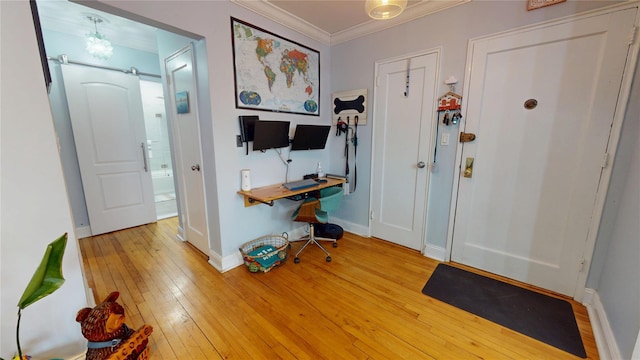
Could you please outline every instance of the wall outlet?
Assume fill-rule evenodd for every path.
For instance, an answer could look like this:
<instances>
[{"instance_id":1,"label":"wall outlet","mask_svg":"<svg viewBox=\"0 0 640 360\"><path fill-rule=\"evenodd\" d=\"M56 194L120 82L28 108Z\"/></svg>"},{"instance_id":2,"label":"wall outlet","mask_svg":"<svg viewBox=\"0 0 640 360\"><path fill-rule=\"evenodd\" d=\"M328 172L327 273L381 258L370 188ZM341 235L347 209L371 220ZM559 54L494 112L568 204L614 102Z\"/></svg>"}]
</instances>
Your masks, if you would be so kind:
<instances>
[{"instance_id":1,"label":"wall outlet","mask_svg":"<svg viewBox=\"0 0 640 360\"><path fill-rule=\"evenodd\" d=\"M236 135L236 146L238 147L242 147L243 145L241 137L241 135Z\"/></svg>"}]
</instances>

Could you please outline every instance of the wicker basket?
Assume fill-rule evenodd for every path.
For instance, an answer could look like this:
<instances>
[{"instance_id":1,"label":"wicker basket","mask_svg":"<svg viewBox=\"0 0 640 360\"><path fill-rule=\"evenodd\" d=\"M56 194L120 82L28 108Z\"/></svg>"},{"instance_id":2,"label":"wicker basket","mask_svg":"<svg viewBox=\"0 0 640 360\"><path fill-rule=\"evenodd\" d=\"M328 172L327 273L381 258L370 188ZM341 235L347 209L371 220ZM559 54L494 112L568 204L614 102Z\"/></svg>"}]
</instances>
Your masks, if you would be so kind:
<instances>
[{"instance_id":1,"label":"wicker basket","mask_svg":"<svg viewBox=\"0 0 640 360\"><path fill-rule=\"evenodd\" d=\"M286 233L282 235L267 235L243 244L239 249L243 257L244 263L250 272L259 272L257 271L268 272L273 268L284 263L288 257L290 246Z\"/></svg>"}]
</instances>

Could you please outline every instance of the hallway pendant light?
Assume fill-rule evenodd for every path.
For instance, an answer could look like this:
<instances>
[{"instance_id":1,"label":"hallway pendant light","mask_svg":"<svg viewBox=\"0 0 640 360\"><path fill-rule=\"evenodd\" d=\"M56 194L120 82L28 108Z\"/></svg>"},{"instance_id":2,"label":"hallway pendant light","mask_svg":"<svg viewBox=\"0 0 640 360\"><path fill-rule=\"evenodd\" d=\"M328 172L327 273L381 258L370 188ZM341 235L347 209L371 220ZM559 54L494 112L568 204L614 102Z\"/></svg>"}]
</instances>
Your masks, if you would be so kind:
<instances>
[{"instance_id":1,"label":"hallway pendant light","mask_svg":"<svg viewBox=\"0 0 640 360\"><path fill-rule=\"evenodd\" d=\"M97 29L97 24L105 21L103 18L97 15L88 15L87 18L90 21L94 23L95 29L95 33L89 33L85 36L86 42L86 50L93 56L99 59L108 60L113 54L113 49L112 45L105 35L99 33Z\"/></svg>"},{"instance_id":2,"label":"hallway pendant light","mask_svg":"<svg viewBox=\"0 0 640 360\"><path fill-rule=\"evenodd\" d=\"M395 17L401 14L404 10L407 4L407 0L366 0L365 4L365 8L367 15L373 19L380 20L390 19Z\"/></svg>"}]
</instances>

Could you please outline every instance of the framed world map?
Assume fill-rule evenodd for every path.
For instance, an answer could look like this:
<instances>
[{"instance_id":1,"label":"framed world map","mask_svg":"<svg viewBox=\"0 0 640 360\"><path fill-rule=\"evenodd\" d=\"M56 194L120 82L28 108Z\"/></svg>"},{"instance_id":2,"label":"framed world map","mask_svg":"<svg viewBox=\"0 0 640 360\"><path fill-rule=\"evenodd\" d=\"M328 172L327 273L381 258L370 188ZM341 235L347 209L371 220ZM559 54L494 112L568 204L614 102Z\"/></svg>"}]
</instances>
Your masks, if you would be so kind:
<instances>
[{"instance_id":1,"label":"framed world map","mask_svg":"<svg viewBox=\"0 0 640 360\"><path fill-rule=\"evenodd\" d=\"M236 108L292 113L319 116L320 76L320 61L319 52L296 42L281 37L273 33L232 17L231 22L235 85L235 98Z\"/></svg>"}]
</instances>

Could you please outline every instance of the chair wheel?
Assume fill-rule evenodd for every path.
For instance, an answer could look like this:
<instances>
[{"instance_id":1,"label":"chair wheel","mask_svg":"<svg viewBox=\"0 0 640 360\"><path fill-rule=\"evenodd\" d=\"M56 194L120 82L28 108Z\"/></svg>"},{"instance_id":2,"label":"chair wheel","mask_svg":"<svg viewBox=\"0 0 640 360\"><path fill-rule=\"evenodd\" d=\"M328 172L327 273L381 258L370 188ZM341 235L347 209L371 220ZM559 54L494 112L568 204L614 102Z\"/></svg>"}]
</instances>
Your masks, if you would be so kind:
<instances>
[{"instance_id":1,"label":"chair wheel","mask_svg":"<svg viewBox=\"0 0 640 360\"><path fill-rule=\"evenodd\" d=\"M300 260L297 256L295 259L294 257L294 263L296 263L296 264L300 262Z\"/></svg>"},{"instance_id":2,"label":"chair wheel","mask_svg":"<svg viewBox=\"0 0 640 360\"><path fill-rule=\"evenodd\" d=\"M337 242L333 242L332 246L335 248L339 247L338 246Z\"/></svg>"},{"instance_id":3,"label":"chair wheel","mask_svg":"<svg viewBox=\"0 0 640 360\"><path fill-rule=\"evenodd\" d=\"M326 258L326 262L331 262L332 260L330 256L327 256Z\"/></svg>"}]
</instances>

